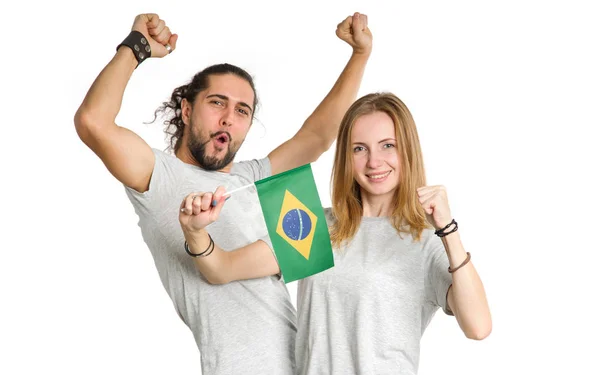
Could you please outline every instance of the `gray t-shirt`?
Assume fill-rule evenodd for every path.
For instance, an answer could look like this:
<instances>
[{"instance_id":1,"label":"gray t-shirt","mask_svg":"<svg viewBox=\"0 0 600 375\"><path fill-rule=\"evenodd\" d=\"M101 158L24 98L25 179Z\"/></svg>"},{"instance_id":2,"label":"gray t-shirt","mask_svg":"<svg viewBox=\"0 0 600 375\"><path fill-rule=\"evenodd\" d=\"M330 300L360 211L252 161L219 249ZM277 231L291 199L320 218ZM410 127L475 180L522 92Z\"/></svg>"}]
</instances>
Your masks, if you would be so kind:
<instances>
[{"instance_id":1,"label":"gray t-shirt","mask_svg":"<svg viewBox=\"0 0 600 375\"><path fill-rule=\"evenodd\" d=\"M296 345L297 374L359 374L363 375L406 374L417 374L421 336L438 308L444 307L446 314L446 294L452 280L447 270L449 262L441 240L430 230L423 231L421 242L415 242L410 234L399 234L386 217L363 217L358 232L349 244L341 250L334 249L335 266L329 270L299 281L297 294L298 326ZM328 224L332 224L331 209L325 209Z\"/></svg>"},{"instance_id":2,"label":"gray t-shirt","mask_svg":"<svg viewBox=\"0 0 600 375\"><path fill-rule=\"evenodd\" d=\"M210 285L194 265L193 259L184 251L184 236L178 220L179 208L184 197L193 192L205 191L212 192L220 185L224 185L227 191L246 185L271 175L269 158L235 163L230 173L212 172L185 163L175 157L154 148L155 164L148 191L141 193L126 187L126 192L137 213L143 238L150 250L161 280L180 317L193 333L200 352L203 375L260 374L294 374L294 345L296 330L296 320L295 311L285 284L276 276L233 282L223 285ZM270 244L268 235L255 187L251 187L235 193L225 204L217 221L209 225L206 229L220 247L228 251L247 245L261 239Z\"/></svg>"}]
</instances>

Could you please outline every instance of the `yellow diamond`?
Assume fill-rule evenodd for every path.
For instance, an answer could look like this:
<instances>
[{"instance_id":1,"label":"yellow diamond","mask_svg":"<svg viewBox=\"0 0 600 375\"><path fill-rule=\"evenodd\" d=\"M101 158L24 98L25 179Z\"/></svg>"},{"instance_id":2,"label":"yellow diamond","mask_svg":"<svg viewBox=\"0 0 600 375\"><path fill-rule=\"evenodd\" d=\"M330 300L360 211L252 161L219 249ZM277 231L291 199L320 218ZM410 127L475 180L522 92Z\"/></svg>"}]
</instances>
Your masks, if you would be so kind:
<instances>
[{"instance_id":1,"label":"yellow diamond","mask_svg":"<svg viewBox=\"0 0 600 375\"><path fill-rule=\"evenodd\" d=\"M317 217L299 200L290 192L287 189L283 200L276 232L308 261L317 223Z\"/></svg>"}]
</instances>

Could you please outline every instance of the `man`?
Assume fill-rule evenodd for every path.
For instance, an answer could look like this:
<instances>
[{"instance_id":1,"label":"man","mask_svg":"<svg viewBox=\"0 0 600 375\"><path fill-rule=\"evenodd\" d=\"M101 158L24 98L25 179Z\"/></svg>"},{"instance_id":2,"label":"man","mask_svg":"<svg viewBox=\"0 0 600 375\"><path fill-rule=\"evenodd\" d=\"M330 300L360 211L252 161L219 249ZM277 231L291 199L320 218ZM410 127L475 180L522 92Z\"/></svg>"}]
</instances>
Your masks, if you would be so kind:
<instances>
[{"instance_id":1,"label":"man","mask_svg":"<svg viewBox=\"0 0 600 375\"><path fill-rule=\"evenodd\" d=\"M332 145L344 113L355 99L371 49L372 39L366 16L356 13L339 24L335 34L353 47L353 52L345 68L329 93L292 138L275 149L264 159L233 163L234 156L241 145L251 125L257 101L252 79L243 69L227 64L212 66L197 74L188 85L177 88L162 109L174 112L167 129L175 156L153 149L134 133L115 124L126 86L137 65L150 57L164 57L176 48L177 37L156 14L143 14L136 17L130 34L119 47L114 57L96 79L75 116L75 124L79 136L101 159L112 174L122 183L140 219L139 224L144 239L152 254L162 282L181 318L192 331L200 351L203 374L292 374L294 366L295 313L285 284L275 276L212 286L194 267L194 263L183 248L184 238L178 220L178 210L181 200L191 191L210 191L221 185L233 189L277 173L314 161ZM260 241L270 244L256 195L250 188L238 194L222 211L220 220L211 226L211 233L224 249L231 250Z\"/></svg>"}]
</instances>

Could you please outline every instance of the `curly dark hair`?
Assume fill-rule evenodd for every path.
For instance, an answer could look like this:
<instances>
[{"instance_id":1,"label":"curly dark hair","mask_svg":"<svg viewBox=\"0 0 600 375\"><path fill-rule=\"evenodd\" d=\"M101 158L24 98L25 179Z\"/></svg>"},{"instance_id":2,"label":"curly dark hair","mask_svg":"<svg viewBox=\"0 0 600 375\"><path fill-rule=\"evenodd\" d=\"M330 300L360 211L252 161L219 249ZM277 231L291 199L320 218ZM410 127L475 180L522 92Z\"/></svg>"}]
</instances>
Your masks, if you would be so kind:
<instances>
[{"instance_id":1,"label":"curly dark hair","mask_svg":"<svg viewBox=\"0 0 600 375\"><path fill-rule=\"evenodd\" d=\"M171 113L170 118L164 121L165 128L164 131L169 144L168 149L176 153L181 146L184 127L184 123L182 117L182 110L181 103L184 98L193 105L198 93L208 88L208 78L212 75L218 75L233 74L247 81L251 87L254 93L253 114L258 105L258 98L252 76L242 68L227 63L223 63L210 66L199 72L193 77L190 83L176 88L173 92L169 101L164 102L155 112L155 120L159 113L167 114L167 112Z\"/></svg>"}]
</instances>

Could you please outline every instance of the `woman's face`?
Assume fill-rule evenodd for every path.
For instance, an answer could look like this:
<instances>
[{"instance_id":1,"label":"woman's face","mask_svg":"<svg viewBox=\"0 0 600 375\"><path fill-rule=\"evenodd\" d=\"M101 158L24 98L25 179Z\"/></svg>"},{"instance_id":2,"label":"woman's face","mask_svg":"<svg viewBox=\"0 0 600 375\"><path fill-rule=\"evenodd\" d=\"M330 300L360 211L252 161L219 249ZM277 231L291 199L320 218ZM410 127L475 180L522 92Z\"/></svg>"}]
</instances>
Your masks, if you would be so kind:
<instances>
[{"instance_id":1,"label":"woman's face","mask_svg":"<svg viewBox=\"0 0 600 375\"><path fill-rule=\"evenodd\" d=\"M394 124L392 120L387 114L378 111L360 117L356 120L351 133L351 145L350 149L353 155L353 164L354 178L360 186L363 199L368 199L372 197L387 197L392 198L395 191L399 185L401 168Z\"/></svg>"}]
</instances>

